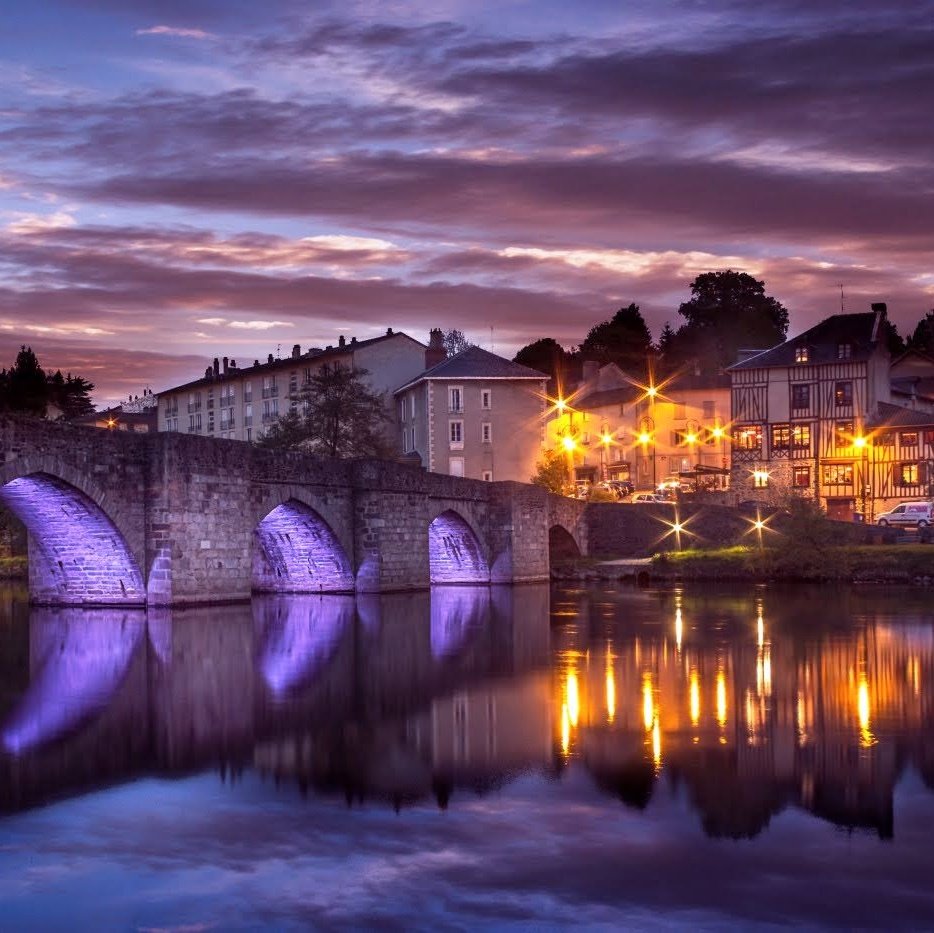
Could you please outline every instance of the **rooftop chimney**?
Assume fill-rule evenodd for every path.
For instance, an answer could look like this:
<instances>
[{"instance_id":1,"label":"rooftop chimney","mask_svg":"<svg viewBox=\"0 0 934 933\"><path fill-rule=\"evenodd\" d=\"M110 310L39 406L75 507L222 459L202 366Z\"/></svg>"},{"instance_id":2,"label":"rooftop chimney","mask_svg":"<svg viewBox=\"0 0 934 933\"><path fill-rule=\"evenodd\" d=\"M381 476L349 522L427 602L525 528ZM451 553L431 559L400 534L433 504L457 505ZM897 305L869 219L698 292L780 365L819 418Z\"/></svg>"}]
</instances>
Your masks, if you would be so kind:
<instances>
[{"instance_id":1,"label":"rooftop chimney","mask_svg":"<svg viewBox=\"0 0 934 933\"><path fill-rule=\"evenodd\" d=\"M230 361L230 368L232 369L236 369L237 367L236 361L232 358Z\"/></svg>"},{"instance_id":2,"label":"rooftop chimney","mask_svg":"<svg viewBox=\"0 0 934 933\"><path fill-rule=\"evenodd\" d=\"M887 313L887 304L884 302L877 302L871 304L871 310L874 312L881 312L882 316L885 317Z\"/></svg>"},{"instance_id":3,"label":"rooftop chimney","mask_svg":"<svg viewBox=\"0 0 934 933\"><path fill-rule=\"evenodd\" d=\"M222 370L225 375L228 373L229 365L229 359L225 356L222 361L223 366L223 370Z\"/></svg>"},{"instance_id":4,"label":"rooftop chimney","mask_svg":"<svg viewBox=\"0 0 934 933\"><path fill-rule=\"evenodd\" d=\"M258 367L260 364L258 359L255 359L254 362L254 367Z\"/></svg>"},{"instance_id":5,"label":"rooftop chimney","mask_svg":"<svg viewBox=\"0 0 934 933\"><path fill-rule=\"evenodd\" d=\"M292 359L298 359L301 355L301 349L300 344L294 344L292 350Z\"/></svg>"},{"instance_id":6,"label":"rooftop chimney","mask_svg":"<svg viewBox=\"0 0 934 933\"><path fill-rule=\"evenodd\" d=\"M205 373L205 378L208 379L212 378L213 374L213 370L210 366L206 368Z\"/></svg>"},{"instance_id":7,"label":"rooftop chimney","mask_svg":"<svg viewBox=\"0 0 934 933\"><path fill-rule=\"evenodd\" d=\"M439 328L435 328L430 330L429 339L429 344L425 354L425 368L429 369L446 359L446 353L443 342L443 331Z\"/></svg>"},{"instance_id":8,"label":"rooftop chimney","mask_svg":"<svg viewBox=\"0 0 934 933\"><path fill-rule=\"evenodd\" d=\"M393 333L393 331L392 327L388 327L386 333L387 336L391 336Z\"/></svg>"},{"instance_id":9,"label":"rooftop chimney","mask_svg":"<svg viewBox=\"0 0 934 933\"><path fill-rule=\"evenodd\" d=\"M274 362L274 358L272 353L269 353L268 356L267 362L268 364L272 364Z\"/></svg>"},{"instance_id":10,"label":"rooftop chimney","mask_svg":"<svg viewBox=\"0 0 934 933\"><path fill-rule=\"evenodd\" d=\"M357 339L356 336L353 336L350 341L351 346L352 345L354 345L357 343Z\"/></svg>"},{"instance_id":11,"label":"rooftop chimney","mask_svg":"<svg viewBox=\"0 0 934 933\"><path fill-rule=\"evenodd\" d=\"M213 375L216 376L219 374L219 362L218 358L213 358Z\"/></svg>"},{"instance_id":12,"label":"rooftop chimney","mask_svg":"<svg viewBox=\"0 0 934 933\"><path fill-rule=\"evenodd\" d=\"M339 337L339 346L340 348L344 348L346 343L345 337L341 334Z\"/></svg>"}]
</instances>

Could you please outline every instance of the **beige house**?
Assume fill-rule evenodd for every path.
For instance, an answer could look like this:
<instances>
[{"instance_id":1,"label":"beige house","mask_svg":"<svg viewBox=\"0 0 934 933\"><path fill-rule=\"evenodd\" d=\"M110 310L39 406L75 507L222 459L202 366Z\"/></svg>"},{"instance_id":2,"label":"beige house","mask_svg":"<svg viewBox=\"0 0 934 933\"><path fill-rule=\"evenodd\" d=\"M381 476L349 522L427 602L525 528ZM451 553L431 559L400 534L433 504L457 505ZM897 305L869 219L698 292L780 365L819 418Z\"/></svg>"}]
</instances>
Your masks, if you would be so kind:
<instances>
[{"instance_id":1,"label":"beige house","mask_svg":"<svg viewBox=\"0 0 934 933\"><path fill-rule=\"evenodd\" d=\"M816 498L832 517L849 520L856 514L868 522L903 500L931 497L934 486L934 361L919 353L906 353L892 363L886 346L885 333L886 307L879 303L868 313L834 315L787 342L731 366L733 415L733 484L753 498L771 499L791 490Z\"/></svg>"},{"instance_id":2,"label":"beige house","mask_svg":"<svg viewBox=\"0 0 934 933\"><path fill-rule=\"evenodd\" d=\"M314 373L326 364L368 370L367 380L373 390L386 396L390 410L392 389L424 370L427 348L423 343L390 328L384 336L363 340L339 338L337 345L303 351L298 344L293 347L291 357L277 360L270 354L265 363L255 360L251 366L239 367L234 359L215 360L201 379L158 393L158 431L178 431L228 439L255 441L270 424L297 404L294 399Z\"/></svg>"},{"instance_id":3,"label":"beige house","mask_svg":"<svg viewBox=\"0 0 934 933\"><path fill-rule=\"evenodd\" d=\"M545 375L477 347L473 346L439 362L395 391L402 451L431 471L490 481L505 480L528 482L534 473L541 451L542 427L545 404ZM429 355L440 346L441 331L433 331Z\"/></svg>"},{"instance_id":4,"label":"beige house","mask_svg":"<svg viewBox=\"0 0 934 933\"><path fill-rule=\"evenodd\" d=\"M653 489L666 478L680 475L718 488L726 484L730 453L728 437L730 381L728 376L707 377L684 373L657 385L645 385L613 364L584 363L584 379L568 397L554 400L547 425L546 444L551 450L564 451L573 462L576 481L595 483L604 480L629 480L638 489Z\"/></svg>"}]
</instances>

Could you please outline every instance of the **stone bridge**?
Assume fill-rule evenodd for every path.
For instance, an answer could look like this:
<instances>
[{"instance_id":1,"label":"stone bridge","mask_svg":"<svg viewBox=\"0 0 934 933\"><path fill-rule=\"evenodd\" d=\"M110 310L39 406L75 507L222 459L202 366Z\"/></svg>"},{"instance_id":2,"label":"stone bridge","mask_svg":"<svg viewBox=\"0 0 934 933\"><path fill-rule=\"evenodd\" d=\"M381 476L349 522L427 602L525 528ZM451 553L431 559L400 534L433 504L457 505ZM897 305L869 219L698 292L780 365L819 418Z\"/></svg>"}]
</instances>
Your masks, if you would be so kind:
<instances>
[{"instance_id":1,"label":"stone bridge","mask_svg":"<svg viewBox=\"0 0 934 933\"><path fill-rule=\"evenodd\" d=\"M135 435L0 415L0 502L28 528L30 600L45 605L180 605L249 599L252 592L380 592L421 589L433 584L521 583L548 579L550 549L588 553L585 505L518 482L487 483L441 475L386 461L330 461L261 450L245 443L169 433Z\"/></svg>"}]
</instances>

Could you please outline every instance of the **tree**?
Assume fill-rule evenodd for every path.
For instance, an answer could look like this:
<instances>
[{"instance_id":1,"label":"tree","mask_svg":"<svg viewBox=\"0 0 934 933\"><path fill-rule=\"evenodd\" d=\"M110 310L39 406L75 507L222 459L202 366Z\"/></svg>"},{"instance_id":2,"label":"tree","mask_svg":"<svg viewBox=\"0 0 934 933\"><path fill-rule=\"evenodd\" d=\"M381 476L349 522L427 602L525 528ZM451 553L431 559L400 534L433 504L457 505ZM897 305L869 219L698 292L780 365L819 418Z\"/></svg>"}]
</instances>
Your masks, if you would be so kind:
<instances>
[{"instance_id":1,"label":"tree","mask_svg":"<svg viewBox=\"0 0 934 933\"><path fill-rule=\"evenodd\" d=\"M55 374L47 377L49 390L48 401L58 407L66 420L93 413L94 409L90 394L94 387L92 383L78 376L74 376L70 373L64 377L58 369Z\"/></svg>"},{"instance_id":2,"label":"tree","mask_svg":"<svg viewBox=\"0 0 934 933\"><path fill-rule=\"evenodd\" d=\"M787 333L789 318L787 309L773 297L766 295L764 282L744 273L726 270L699 274L690 285L692 297L677 309L685 322L669 341L669 349L666 355L666 369L670 370L689 361L695 361L704 373L715 373L735 362L741 348L767 349L784 341Z\"/></svg>"},{"instance_id":3,"label":"tree","mask_svg":"<svg viewBox=\"0 0 934 933\"><path fill-rule=\"evenodd\" d=\"M4 397L0 406L6 410L44 417L46 413L48 396L48 386L45 373L40 366L37 357L30 347L22 346L12 367L8 373L4 371Z\"/></svg>"},{"instance_id":4,"label":"tree","mask_svg":"<svg viewBox=\"0 0 934 933\"><path fill-rule=\"evenodd\" d=\"M908 349L915 350L930 355L934 356L934 310L927 313L918 323L907 341L907 345Z\"/></svg>"},{"instance_id":5,"label":"tree","mask_svg":"<svg viewBox=\"0 0 934 933\"><path fill-rule=\"evenodd\" d=\"M530 478L530 482L543 487L549 491L561 495L569 495L572 488L570 470L566 456L560 451L544 452L543 458L536 465L536 474Z\"/></svg>"},{"instance_id":6,"label":"tree","mask_svg":"<svg viewBox=\"0 0 934 933\"><path fill-rule=\"evenodd\" d=\"M457 329L452 329L445 332L443 336L443 345L448 358L474 345L465 335L463 332Z\"/></svg>"},{"instance_id":7,"label":"tree","mask_svg":"<svg viewBox=\"0 0 934 933\"><path fill-rule=\"evenodd\" d=\"M520 349L514 358L514 362L549 375L548 394L555 397L567 380L570 355L553 338L547 337L538 340Z\"/></svg>"},{"instance_id":8,"label":"tree","mask_svg":"<svg viewBox=\"0 0 934 933\"><path fill-rule=\"evenodd\" d=\"M637 305L632 302L629 306L620 308L610 320L593 326L580 347L580 354L583 359L596 361L602 364L615 363L624 371L641 372L646 368L646 360L652 351L652 340L650 332Z\"/></svg>"},{"instance_id":9,"label":"tree","mask_svg":"<svg viewBox=\"0 0 934 933\"><path fill-rule=\"evenodd\" d=\"M389 456L391 447L385 435L385 427L391 420L381 395L372 391L365 380L367 370L349 368L338 363L324 365L312 375L303 390L294 397L299 409L278 419L257 442L262 447L283 450L304 449L315 455L337 458Z\"/></svg>"}]
</instances>

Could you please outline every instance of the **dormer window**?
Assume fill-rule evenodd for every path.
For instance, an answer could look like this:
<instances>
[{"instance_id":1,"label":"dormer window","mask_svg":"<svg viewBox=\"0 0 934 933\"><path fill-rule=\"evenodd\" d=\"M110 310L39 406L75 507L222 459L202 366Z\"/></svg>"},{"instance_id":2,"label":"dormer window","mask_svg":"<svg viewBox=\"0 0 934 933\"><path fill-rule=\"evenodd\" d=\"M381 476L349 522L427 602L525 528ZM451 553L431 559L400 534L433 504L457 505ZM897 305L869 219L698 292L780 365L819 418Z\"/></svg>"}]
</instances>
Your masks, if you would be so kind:
<instances>
[{"instance_id":1,"label":"dormer window","mask_svg":"<svg viewBox=\"0 0 934 933\"><path fill-rule=\"evenodd\" d=\"M841 343L837 345L837 359L842 360L846 360L851 358L852 347L850 343Z\"/></svg>"},{"instance_id":2,"label":"dormer window","mask_svg":"<svg viewBox=\"0 0 934 933\"><path fill-rule=\"evenodd\" d=\"M808 347L804 346L800 346L795 349L795 363L807 363L809 359Z\"/></svg>"}]
</instances>

